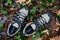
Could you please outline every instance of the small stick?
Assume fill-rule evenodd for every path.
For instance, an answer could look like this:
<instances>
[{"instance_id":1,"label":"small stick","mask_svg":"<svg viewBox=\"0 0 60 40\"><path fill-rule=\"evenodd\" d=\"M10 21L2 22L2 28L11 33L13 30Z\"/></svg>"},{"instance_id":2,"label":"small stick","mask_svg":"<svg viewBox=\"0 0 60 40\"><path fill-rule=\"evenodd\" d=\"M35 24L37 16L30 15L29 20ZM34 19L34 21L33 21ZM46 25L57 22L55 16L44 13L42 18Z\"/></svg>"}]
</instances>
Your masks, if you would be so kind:
<instances>
[{"instance_id":1,"label":"small stick","mask_svg":"<svg viewBox=\"0 0 60 40\"><path fill-rule=\"evenodd\" d=\"M43 13L37 9L36 10L41 14Z\"/></svg>"}]
</instances>

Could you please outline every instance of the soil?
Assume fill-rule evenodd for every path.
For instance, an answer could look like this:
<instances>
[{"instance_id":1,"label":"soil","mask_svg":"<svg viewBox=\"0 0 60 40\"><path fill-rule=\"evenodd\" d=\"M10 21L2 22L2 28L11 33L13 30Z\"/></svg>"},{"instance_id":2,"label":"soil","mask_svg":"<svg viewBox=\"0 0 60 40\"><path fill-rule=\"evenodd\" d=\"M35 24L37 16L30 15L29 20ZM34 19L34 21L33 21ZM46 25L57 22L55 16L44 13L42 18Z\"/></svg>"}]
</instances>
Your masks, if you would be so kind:
<instances>
[{"instance_id":1,"label":"soil","mask_svg":"<svg viewBox=\"0 0 60 40\"><path fill-rule=\"evenodd\" d=\"M60 36L56 36L54 37L53 37L49 39L44 39L45 40L60 40ZM44 38L39 38L36 40L44 40L42 39Z\"/></svg>"},{"instance_id":2,"label":"soil","mask_svg":"<svg viewBox=\"0 0 60 40\"><path fill-rule=\"evenodd\" d=\"M57 37L50 38L50 40L60 40L60 36L55 36Z\"/></svg>"}]
</instances>

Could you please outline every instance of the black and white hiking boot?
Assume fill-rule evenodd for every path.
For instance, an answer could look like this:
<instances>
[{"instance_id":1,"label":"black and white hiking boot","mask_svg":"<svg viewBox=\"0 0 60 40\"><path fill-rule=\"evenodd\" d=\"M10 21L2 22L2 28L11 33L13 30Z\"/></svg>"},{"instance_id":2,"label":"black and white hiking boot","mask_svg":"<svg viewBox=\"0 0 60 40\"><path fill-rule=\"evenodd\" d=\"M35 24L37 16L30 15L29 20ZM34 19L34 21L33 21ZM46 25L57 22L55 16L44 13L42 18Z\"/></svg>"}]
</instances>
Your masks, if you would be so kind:
<instances>
[{"instance_id":1,"label":"black and white hiking boot","mask_svg":"<svg viewBox=\"0 0 60 40\"><path fill-rule=\"evenodd\" d=\"M30 36L34 34L42 27L47 26L47 22L48 24L50 20L52 15L50 12L46 12L40 16L37 17L36 20L33 21L35 22L27 23L24 29L23 30L23 35L28 36Z\"/></svg>"},{"instance_id":2,"label":"black and white hiking boot","mask_svg":"<svg viewBox=\"0 0 60 40\"><path fill-rule=\"evenodd\" d=\"M9 36L13 36L19 31L24 20L27 15L28 17L28 11L29 11L28 7L25 7L21 9L17 12L16 11L16 15L15 13L12 19L12 21L9 25L7 29L7 35Z\"/></svg>"}]
</instances>

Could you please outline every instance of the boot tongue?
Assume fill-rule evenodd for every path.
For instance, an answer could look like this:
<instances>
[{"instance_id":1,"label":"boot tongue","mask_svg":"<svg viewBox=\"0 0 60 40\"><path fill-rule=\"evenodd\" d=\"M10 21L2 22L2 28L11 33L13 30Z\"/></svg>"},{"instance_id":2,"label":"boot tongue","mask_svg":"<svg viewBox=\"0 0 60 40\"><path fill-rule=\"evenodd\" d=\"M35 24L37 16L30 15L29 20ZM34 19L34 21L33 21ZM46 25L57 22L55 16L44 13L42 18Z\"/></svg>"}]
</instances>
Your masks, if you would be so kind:
<instances>
[{"instance_id":1,"label":"boot tongue","mask_svg":"<svg viewBox=\"0 0 60 40\"><path fill-rule=\"evenodd\" d=\"M13 26L17 28L19 27L18 23L14 23Z\"/></svg>"},{"instance_id":2,"label":"boot tongue","mask_svg":"<svg viewBox=\"0 0 60 40\"><path fill-rule=\"evenodd\" d=\"M35 24L31 24L32 29L35 30L36 29L36 25Z\"/></svg>"}]
</instances>

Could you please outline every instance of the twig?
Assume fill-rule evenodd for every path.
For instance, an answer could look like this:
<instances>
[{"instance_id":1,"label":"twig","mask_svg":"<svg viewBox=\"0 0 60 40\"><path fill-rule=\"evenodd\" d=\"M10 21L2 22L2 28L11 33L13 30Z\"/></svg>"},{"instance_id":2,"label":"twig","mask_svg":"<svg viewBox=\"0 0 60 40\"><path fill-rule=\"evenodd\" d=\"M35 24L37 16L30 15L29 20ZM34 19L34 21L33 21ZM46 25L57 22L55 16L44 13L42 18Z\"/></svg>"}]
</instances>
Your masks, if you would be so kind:
<instances>
[{"instance_id":1,"label":"twig","mask_svg":"<svg viewBox=\"0 0 60 40\"><path fill-rule=\"evenodd\" d=\"M36 10L41 14L43 13L37 9Z\"/></svg>"}]
</instances>

